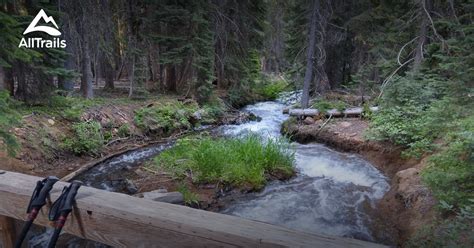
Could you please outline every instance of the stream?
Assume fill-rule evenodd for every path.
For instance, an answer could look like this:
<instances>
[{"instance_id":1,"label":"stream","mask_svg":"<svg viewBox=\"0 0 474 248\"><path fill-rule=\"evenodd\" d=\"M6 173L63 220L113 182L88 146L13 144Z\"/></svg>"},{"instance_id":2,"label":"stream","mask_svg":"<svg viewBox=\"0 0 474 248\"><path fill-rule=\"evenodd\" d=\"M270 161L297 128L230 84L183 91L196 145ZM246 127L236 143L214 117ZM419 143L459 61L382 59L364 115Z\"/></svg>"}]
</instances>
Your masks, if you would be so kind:
<instances>
[{"instance_id":1,"label":"stream","mask_svg":"<svg viewBox=\"0 0 474 248\"><path fill-rule=\"evenodd\" d=\"M369 229L371 218L368 210L375 207L375 202L380 199L389 189L389 184L387 178L373 166L358 155L338 152L318 143L303 144L292 143L295 155L297 175L289 181L272 181L261 192L248 194L236 200L220 212L222 213L279 225L303 231L374 241ZM106 190L132 193L127 185L126 174L134 170L137 166L150 159L172 146L175 142L168 142L147 147L132 151L105 161L76 178L83 181L85 185ZM280 130L281 124L289 117L281 113L283 109L298 98L293 94L289 94L276 101L258 102L243 109L261 117L261 121L253 121L238 125L226 125L218 127L215 131L225 136L236 137L249 133L255 133L269 139L276 139L281 138ZM31 237L29 247L45 247L49 236L48 232ZM107 247L97 243L74 238L67 242L67 247L81 247L80 242L89 242L89 247Z\"/></svg>"},{"instance_id":2,"label":"stream","mask_svg":"<svg viewBox=\"0 0 474 248\"><path fill-rule=\"evenodd\" d=\"M296 161L297 176L287 182L275 181L268 184L262 192L250 194L238 200L230 206L222 211L223 213L270 223L308 232L355 238L370 241L374 241L369 228L371 220L367 210L374 207L376 201L382 198L389 189L389 184L386 177L373 166L358 155L338 152L318 143L303 144L293 143ZM280 130L281 124L289 117L281 112L287 105L281 101L261 102L244 108L262 118L260 122L254 121L239 125L229 125L220 127L224 135L237 136L251 132L257 133L271 139L281 137Z\"/></svg>"}]
</instances>

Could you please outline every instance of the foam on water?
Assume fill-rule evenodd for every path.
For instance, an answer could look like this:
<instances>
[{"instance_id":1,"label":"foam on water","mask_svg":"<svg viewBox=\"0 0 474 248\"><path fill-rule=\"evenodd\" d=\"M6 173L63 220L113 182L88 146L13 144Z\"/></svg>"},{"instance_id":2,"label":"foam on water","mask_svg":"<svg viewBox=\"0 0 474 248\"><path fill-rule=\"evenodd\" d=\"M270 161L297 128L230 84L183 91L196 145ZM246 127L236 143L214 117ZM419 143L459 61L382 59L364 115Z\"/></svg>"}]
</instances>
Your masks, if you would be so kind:
<instances>
[{"instance_id":1,"label":"foam on water","mask_svg":"<svg viewBox=\"0 0 474 248\"><path fill-rule=\"evenodd\" d=\"M85 185L110 191L114 191L121 190L125 176L119 176L121 173L133 168L138 164L157 155L162 151L172 146L173 142L146 147L141 149L129 152L106 161L96 166L90 170L81 175L76 179L83 181Z\"/></svg>"},{"instance_id":2,"label":"foam on water","mask_svg":"<svg viewBox=\"0 0 474 248\"><path fill-rule=\"evenodd\" d=\"M293 144L295 151L297 177L287 182L272 182L262 192L250 195L225 209L223 213L285 226L303 231L372 240L372 236L368 228L370 217L366 214L367 207L373 207L375 202L382 197L389 187L386 177L369 163L357 155L334 151L321 144ZM268 138L279 138L281 124L288 117L282 114L282 110L286 105L279 101L275 102L264 102L246 107L246 111L250 111L262 118L260 122L254 121L241 125L230 125L222 127L224 133L233 136L238 136L252 131Z\"/></svg>"}]
</instances>

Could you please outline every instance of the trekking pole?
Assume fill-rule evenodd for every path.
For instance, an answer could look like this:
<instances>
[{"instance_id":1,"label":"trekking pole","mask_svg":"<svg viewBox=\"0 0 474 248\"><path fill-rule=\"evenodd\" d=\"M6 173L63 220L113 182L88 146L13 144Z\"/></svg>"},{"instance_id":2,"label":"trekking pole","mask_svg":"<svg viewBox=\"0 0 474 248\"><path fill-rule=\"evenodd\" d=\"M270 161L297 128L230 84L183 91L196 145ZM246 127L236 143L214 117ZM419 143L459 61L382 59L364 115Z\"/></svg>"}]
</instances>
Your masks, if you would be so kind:
<instances>
[{"instance_id":1,"label":"trekking pole","mask_svg":"<svg viewBox=\"0 0 474 248\"><path fill-rule=\"evenodd\" d=\"M65 186L62 193L58 199L54 203L50 210L49 215L49 220L55 222L55 229L53 234L48 245L48 248L54 248L58 239L62 229L67 219L67 217L72 211L73 206L75 199L77 193L83 182L77 180L72 182L69 186Z\"/></svg>"},{"instance_id":2,"label":"trekking pole","mask_svg":"<svg viewBox=\"0 0 474 248\"><path fill-rule=\"evenodd\" d=\"M38 181L34 190L27 208L27 214L28 214L26 223L25 223L21 232L15 244L15 248L20 248L32 224L36 218L38 213L42 207L46 204L46 199L49 195L49 193L54 185L59 179L54 176L50 176L40 181Z\"/></svg>"}]
</instances>

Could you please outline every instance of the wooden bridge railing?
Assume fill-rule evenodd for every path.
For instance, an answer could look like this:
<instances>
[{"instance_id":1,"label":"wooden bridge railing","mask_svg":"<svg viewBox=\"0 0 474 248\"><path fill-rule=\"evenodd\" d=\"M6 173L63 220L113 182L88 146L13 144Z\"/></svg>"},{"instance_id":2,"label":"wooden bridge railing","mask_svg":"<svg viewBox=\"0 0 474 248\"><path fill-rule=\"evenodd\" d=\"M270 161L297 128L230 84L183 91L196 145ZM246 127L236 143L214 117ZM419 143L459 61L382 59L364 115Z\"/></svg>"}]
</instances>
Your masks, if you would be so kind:
<instances>
[{"instance_id":1,"label":"wooden bridge railing","mask_svg":"<svg viewBox=\"0 0 474 248\"><path fill-rule=\"evenodd\" d=\"M351 239L305 233L269 224L216 213L142 199L118 193L109 192L88 187L82 187L77 196L77 204L63 230L68 233L83 238L96 241L116 247L381 247L381 245ZM1 233L3 237L4 247L10 246L12 231L6 220L10 218L21 220L25 220L25 210L38 177L11 172L0 174L0 222ZM47 216L48 205L43 208L35 222L36 224L49 227ZM66 183L58 182L52 191L52 200L56 199Z\"/></svg>"}]
</instances>

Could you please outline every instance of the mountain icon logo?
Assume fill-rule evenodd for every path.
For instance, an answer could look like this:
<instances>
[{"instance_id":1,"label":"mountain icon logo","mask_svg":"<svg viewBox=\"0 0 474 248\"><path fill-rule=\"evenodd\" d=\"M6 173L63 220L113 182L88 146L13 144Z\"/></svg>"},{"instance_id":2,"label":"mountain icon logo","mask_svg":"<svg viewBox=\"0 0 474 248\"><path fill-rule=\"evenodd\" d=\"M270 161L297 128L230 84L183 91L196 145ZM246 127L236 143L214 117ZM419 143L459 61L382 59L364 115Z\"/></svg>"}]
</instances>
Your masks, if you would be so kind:
<instances>
[{"instance_id":1,"label":"mountain icon logo","mask_svg":"<svg viewBox=\"0 0 474 248\"><path fill-rule=\"evenodd\" d=\"M43 9L41 9L33 20L24 32L23 34L27 34L33 32L38 32L36 31L44 32L52 36L61 36L61 32L57 29L59 29L53 17L47 15ZM40 20L42 18L45 23L49 23L51 22L56 28L51 27L47 26L37 25Z\"/></svg>"}]
</instances>

